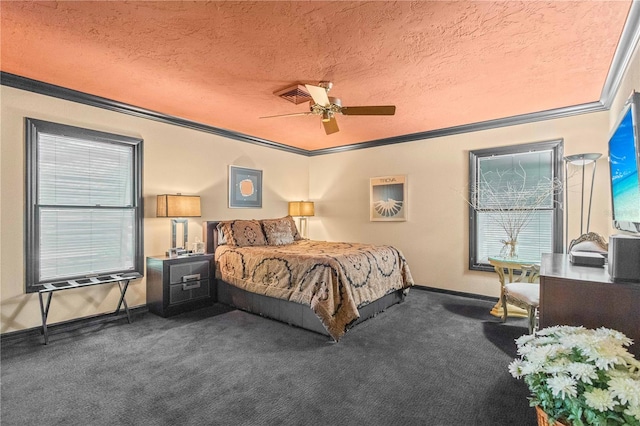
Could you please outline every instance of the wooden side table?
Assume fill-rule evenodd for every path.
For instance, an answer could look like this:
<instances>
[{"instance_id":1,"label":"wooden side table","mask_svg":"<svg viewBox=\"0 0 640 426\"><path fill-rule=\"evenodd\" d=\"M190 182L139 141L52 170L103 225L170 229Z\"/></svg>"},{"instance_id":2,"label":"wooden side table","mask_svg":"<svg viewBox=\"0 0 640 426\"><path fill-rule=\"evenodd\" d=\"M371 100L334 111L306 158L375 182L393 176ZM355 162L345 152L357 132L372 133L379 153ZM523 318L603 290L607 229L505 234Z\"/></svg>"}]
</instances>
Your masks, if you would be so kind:
<instances>
[{"instance_id":1,"label":"wooden side table","mask_svg":"<svg viewBox=\"0 0 640 426\"><path fill-rule=\"evenodd\" d=\"M535 282L539 275L540 269L540 262L533 260L499 257L489 257L489 262L494 268L498 276L500 284L500 298L489 313L494 316L502 318L503 314L502 301L504 297L504 287L506 283L515 282L526 282L531 283ZM528 315L526 310L516 306L509 304L507 308L508 316L513 317L527 317ZM513 275L517 275L515 279Z\"/></svg>"}]
</instances>

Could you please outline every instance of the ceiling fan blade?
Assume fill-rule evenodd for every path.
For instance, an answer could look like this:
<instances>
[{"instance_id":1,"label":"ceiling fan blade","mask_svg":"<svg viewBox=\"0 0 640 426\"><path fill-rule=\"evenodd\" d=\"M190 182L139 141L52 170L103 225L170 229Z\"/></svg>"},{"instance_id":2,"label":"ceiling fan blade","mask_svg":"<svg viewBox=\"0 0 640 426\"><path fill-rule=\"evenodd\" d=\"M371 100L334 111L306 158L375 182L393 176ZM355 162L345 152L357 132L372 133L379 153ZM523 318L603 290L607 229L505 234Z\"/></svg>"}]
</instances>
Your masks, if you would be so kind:
<instances>
[{"instance_id":1,"label":"ceiling fan blade","mask_svg":"<svg viewBox=\"0 0 640 426\"><path fill-rule=\"evenodd\" d=\"M342 107L340 112L344 115L394 115L396 108L394 105L389 105L385 106L360 106Z\"/></svg>"},{"instance_id":2,"label":"ceiling fan blade","mask_svg":"<svg viewBox=\"0 0 640 426\"><path fill-rule=\"evenodd\" d=\"M325 130L325 132L327 135L338 132L339 130L338 126L337 121L335 117L331 117L329 121L323 121L323 125Z\"/></svg>"},{"instance_id":3,"label":"ceiling fan blade","mask_svg":"<svg viewBox=\"0 0 640 426\"><path fill-rule=\"evenodd\" d=\"M326 107L330 106L330 101L327 92L325 88L306 84L305 86L309 92L315 103Z\"/></svg>"},{"instance_id":4,"label":"ceiling fan blade","mask_svg":"<svg viewBox=\"0 0 640 426\"><path fill-rule=\"evenodd\" d=\"M294 116L309 115L313 113L309 112L303 112L301 113L294 113L275 115L271 116L267 116L259 117L260 118L272 118L285 117Z\"/></svg>"}]
</instances>

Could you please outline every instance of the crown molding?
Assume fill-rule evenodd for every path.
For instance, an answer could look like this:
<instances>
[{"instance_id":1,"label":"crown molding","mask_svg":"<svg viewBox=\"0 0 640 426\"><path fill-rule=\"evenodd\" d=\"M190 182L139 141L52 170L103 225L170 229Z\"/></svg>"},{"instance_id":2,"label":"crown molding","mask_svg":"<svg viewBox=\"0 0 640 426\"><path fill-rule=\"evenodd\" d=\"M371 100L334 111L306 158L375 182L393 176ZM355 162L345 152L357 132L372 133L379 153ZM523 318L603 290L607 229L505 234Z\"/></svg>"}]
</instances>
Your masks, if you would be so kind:
<instances>
[{"instance_id":1,"label":"crown molding","mask_svg":"<svg viewBox=\"0 0 640 426\"><path fill-rule=\"evenodd\" d=\"M624 74L628 67L635 49L640 39L640 0L633 0L615 53L612 62L610 69L604 84L600 99L600 101L604 106L609 110L620 87Z\"/></svg>"},{"instance_id":2,"label":"crown molding","mask_svg":"<svg viewBox=\"0 0 640 426\"><path fill-rule=\"evenodd\" d=\"M296 154L308 156L309 151L268 140L184 119L102 97L35 80L5 72L0 72L0 84L6 86L87 105L151 120L201 131L231 139L285 151Z\"/></svg>"},{"instance_id":3,"label":"crown molding","mask_svg":"<svg viewBox=\"0 0 640 426\"><path fill-rule=\"evenodd\" d=\"M534 122L568 117L581 114L605 111L606 109L600 101L594 102L544 111L491 120L429 131L398 136L361 143L311 151L310 156L322 155L387 145L448 136L466 133L476 132L486 130L503 127L526 124Z\"/></svg>"},{"instance_id":4,"label":"crown molding","mask_svg":"<svg viewBox=\"0 0 640 426\"><path fill-rule=\"evenodd\" d=\"M369 148L473 132L503 127L525 124L533 122L567 117L580 114L602 111L606 109L600 101L596 102L503 118L475 123L375 140L330 148L314 150L307 150L244 134L176 117L128 104L97 96L5 72L0 72L0 84L23 90L117 112L201 131L240 141L276 149L304 156L316 156Z\"/></svg>"}]
</instances>

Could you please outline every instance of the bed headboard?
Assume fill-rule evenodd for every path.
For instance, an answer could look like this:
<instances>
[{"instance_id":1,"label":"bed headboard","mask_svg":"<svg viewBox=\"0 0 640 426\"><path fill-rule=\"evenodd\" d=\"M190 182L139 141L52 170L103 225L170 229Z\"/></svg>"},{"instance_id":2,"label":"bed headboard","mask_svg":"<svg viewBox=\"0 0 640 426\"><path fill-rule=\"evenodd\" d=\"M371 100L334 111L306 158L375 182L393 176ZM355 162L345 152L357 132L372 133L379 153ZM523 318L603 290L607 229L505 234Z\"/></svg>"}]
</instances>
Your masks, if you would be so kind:
<instances>
[{"instance_id":1,"label":"bed headboard","mask_svg":"<svg viewBox=\"0 0 640 426\"><path fill-rule=\"evenodd\" d=\"M220 221L204 221L203 232L203 240L205 244L205 249L207 253L213 254L218 244L218 233L217 226Z\"/></svg>"}]
</instances>

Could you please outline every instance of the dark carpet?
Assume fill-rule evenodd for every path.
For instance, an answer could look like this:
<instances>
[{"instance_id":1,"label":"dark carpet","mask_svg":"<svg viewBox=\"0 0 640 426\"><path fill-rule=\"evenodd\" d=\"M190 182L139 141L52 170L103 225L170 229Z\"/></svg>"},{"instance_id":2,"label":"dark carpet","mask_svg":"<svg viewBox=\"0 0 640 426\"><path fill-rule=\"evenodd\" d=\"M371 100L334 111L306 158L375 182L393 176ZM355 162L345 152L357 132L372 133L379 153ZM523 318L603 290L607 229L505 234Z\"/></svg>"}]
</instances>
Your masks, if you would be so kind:
<instances>
[{"instance_id":1,"label":"dark carpet","mask_svg":"<svg viewBox=\"0 0 640 426\"><path fill-rule=\"evenodd\" d=\"M510 319L504 324L488 314L493 302L413 289L404 302L351 329L337 344L327 337L220 305L166 319L147 313L136 316L132 324L121 321L51 335L49 346L44 346L38 335L4 341L1 350L1 425L357 425L536 425L534 410L528 406L526 385L508 375L507 364L516 356L514 339L527 332L525 320Z\"/></svg>"}]
</instances>

